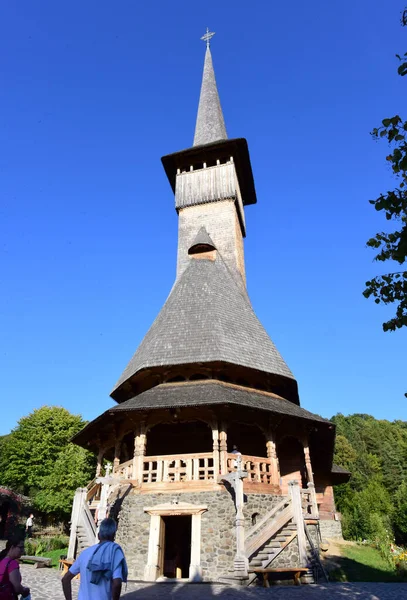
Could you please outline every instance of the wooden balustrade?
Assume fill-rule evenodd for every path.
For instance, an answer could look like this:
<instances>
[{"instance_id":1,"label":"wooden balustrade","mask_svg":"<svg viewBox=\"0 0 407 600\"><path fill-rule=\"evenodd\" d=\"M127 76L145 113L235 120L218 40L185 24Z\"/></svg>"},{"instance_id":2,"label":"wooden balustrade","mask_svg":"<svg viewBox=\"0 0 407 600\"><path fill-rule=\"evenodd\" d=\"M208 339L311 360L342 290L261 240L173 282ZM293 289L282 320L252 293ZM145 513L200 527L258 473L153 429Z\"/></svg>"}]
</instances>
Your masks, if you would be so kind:
<instances>
[{"instance_id":1,"label":"wooden balustrade","mask_svg":"<svg viewBox=\"0 0 407 600\"><path fill-rule=\"evenodd\" d=\"M168 455L144 457L143 461L142 482L147 483L169 482L202 481L215 481L213 453L209 453L187 454L181 456Z\"/></svg>"},{"instance_id":2,"label":"wooden balustrade","mask_svg":"<svg viewBox=\"0 0 407 600\"><path fill-rule=\"evenodd\" d=\"M114 472L114 476L118 478L127 479L132 479L133 477L133 459L131 459L127 461L118 465L115 470Z\"/></svg>"},{"instance_id":3,"label":"wooden balustrade","mask_svg":"<svg viewBox=\"0 0 407 600\"><path fill-rule=\"evenodd\" d=\"M248 475L246 481L250 483L261 483L269 485L274 485L278 482L272 482L272 463L270 458L265 458L245 455L241 455L242 462L241 465L242 470L247 471ZM237 467L237 455L230 452L227 456L227 468L228 472L233 472Z\"/></svg>"},{"instance_id":4,"label":"wooden balustrade","mask_svg":"<svg viewBox=\"0 0 407 600\"><path fill-rule=\"evenodd\" d=\"M142 484L148 484L168 482L209 482L216 483L220 473L215 473L214 458L213 452L178 455L142 456L142 473L135 473L133 459L118 465L114 472L114 478L133 480L137 479ZM242 461L241 468L249 473L245 483L254 484L277 485L272 479L272 460L269 458L241 455ZM237 455L229 453L227 457L227 472L233 472L237 465Z\"/></svg>"}]
</instances>

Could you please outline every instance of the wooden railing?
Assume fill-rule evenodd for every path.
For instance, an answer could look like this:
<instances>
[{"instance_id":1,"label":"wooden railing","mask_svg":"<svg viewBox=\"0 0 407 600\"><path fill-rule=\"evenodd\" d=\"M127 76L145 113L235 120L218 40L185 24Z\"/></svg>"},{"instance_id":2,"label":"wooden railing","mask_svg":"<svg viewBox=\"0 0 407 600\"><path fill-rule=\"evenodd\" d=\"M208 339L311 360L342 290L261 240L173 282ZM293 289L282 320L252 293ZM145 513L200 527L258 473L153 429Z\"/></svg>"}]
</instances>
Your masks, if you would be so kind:
<instances>
[{"instance_id":1,"label":"wooden railing","mask_svg":"<svg viewBox=\"0 0 407 600\"><path fill-rule=\"evenodd\" d=\"M115 469L113 474L115 478L129 480L137 480L141 483L147 483L199 481L216 481L220 473L215 472L214 457L213 452L179 455L167 455L143 456L140 464L142 464L141 473L135 471L135 463L132 459L118 465ZM272 468L271 459L246 455L241 455L241 468L249 474L244 483L252 484L257 483L269 485L277 485L272 479ZM226 459L227 472L231 474L237 467L237 455L229 453Z\"/></svg>"},{"instance_id":2,"label":"wooden railing","mask_svg":"<svg viewBox=\"0 0 407 600\"><path fill-rule=\"evenodd\" d=\"M270 539L293 518L293 510L292 503L290 498L286 498L267 514L259 525L259 529L252 530L247 537L245 546L246 556L249 558Z\"/></svg>"},{"instance_id":3,"label":"wooden railing","mask_svg":"<svg viewBox=\"0 0 407 600\"><path fill-rule=\"evenodd\" d=\"M305 519L319 519L319 514L314 484L312 483L308 483L306 488L300 489L301 497L302 511Z\"/></svg>"},{"instance_id":4,"label":"wooden railing","mask_svg":"<svg viewBox=\"0 0 407 600\"><path fill-rule=\"evenodd\" d=\"M144 457L143 461L142 480L143 483L198 481L214 481L215 479L213 452L208 453L188 454L178 456L170 455L152 456Z\"/></svg>"},{"instance_id":5,"label":"wooden railing","mask_svg":"<svg viewBox=\"0 0 407 600\"><path fill-rule=\"evenodd\" d=\"M272 459L245 455L241 455L242 462L241 463L241 469L248 472L248 476L245 481L252 483L260 483L272 485L274 482L272 480L272 469L271 460ZM237 455L230 453L227 456L227 468L228 472L233 472L237 467Z\"/></svg>"},{"instance_id":6,"label":"wooden railing","mask_svg":"<svg viewBox=\"0 0 407 600\"><path fill-rule=\"evenodd\" d=\"M114 472L114 476L118 478L128 479L132 479L133 477L133 459L132 459L118 465Z\"/></svg>"}]
</instances>

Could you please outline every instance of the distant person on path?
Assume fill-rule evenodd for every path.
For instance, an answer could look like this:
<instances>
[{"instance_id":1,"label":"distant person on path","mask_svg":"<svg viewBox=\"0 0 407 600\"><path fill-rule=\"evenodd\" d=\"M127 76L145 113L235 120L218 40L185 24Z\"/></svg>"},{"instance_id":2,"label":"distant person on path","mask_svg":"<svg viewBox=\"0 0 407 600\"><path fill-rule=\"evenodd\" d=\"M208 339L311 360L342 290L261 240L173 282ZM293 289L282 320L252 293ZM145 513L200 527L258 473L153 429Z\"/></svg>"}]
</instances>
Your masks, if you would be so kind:
<instances>
[{"instance_id":1,"label":"distant person on path","mask_svg":"<svg viewBox=\"0 0 407 600\"><path fill-rule=\"evenodd\" d=\"M24 552L24 541L21 537L21 535L16 535L8 541L4 550L0 554L0 598L16 598L20 593L23 598L28 598L30 591L29 587L24 587L21 582L21 575L18 561Z\"/></svg>"},{"instance_id":2,"label":"distant person on path","mask_svg":"<svg viewBox=\"0 0 407 600\"><path fill-rule=\"evenodd\" d=\"M27 519L26 524L26 530L27 536L28 538L32 538L32 532L34 520L34 515L31 513Z\"/></svg>"},{"instance_id":3,"label":"distant person on path","mask_svg":"<svg viewBox=\"0 0 407 600\"><path fill-rule=\"evenodd\" d=\"M128 569L124 554L120 546L114 542L116 531L116 522L109 517L101 521L98 535L99 543L84 550L62 579L62 586L64 594L66 600L72 600L72 590L71 581L80 572L80 584L78 600L119 600L122 586L122 582L127 582Z\"/></svg>"}]
</instances>

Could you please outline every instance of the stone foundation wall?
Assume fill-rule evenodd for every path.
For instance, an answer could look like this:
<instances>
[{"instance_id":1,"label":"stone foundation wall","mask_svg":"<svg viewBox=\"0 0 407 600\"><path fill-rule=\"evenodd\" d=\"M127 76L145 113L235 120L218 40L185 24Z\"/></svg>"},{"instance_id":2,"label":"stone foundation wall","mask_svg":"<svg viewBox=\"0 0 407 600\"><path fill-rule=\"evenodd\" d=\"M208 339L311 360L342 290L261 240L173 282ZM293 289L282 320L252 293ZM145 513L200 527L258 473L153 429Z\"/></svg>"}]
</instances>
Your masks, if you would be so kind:
<instances>
[{"instance_id":1,"label":"stone foundation wall","mask_svg":"<svg viewBox=\"0 0 407 600\"><path fill-rule=\"evenodd\" d=\"M342 530L341 521L337 520L320 520L320 529L322 538L334 539L338 539L342 540L343 538Z\"/></svg>"},{"instance_id":2,"label":"stone foundation wall","mask_svg":"<svg viewBox=\"0 0 407 600\"><path fill-rule=\"evenodd\" d=\"M233 561L236 549L234 520L235 516L234 500L228 491L163 494L143 494L131 493L124 498L118 514L118 529L116 540L123 548L128 563L130 579L143 580L145 567L147 563L149 534L150 528L150 516L143 511L144 507L150 507L175 501L200 505L206 505L209 509L202 515L201 528L201 564L204 581L216 581L221 576L233 572ZM246 531L252 526L252 515L257 513L259 519L274 507L282 497L265 494L247 494L244 511L246 519Z\"/></svg>"}]
</instances>

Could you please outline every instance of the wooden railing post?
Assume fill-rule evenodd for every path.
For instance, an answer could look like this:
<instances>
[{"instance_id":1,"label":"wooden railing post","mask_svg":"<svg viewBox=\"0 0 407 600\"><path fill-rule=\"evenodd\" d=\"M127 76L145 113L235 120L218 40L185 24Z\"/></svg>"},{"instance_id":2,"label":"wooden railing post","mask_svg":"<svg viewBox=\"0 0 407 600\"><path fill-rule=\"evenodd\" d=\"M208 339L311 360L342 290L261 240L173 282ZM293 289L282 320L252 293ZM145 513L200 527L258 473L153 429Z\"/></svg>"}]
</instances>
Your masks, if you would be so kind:
<instances>
[{"instance_id":1,"label":"wooden railing post","mask_svg":"<svg viewBox=\"0 0 407 600\"><path fill-rule=\"evenodd\" d=\"M307 561L306 546L306 537L304 525L304 520L302 510L301 494L298 481L294 480L289 482L289 490L292 500L293 516L297 531L297 536L300 566L306 566Z\"/></svg>"},{"instance_id":2,"label":"wooden railing post","mask_svg":"<svg viewBox=\"0 0 407 600\"><path fill-rule=\"evenodd\" d=\"M75 493L73 503L71 515L70 537L69 541L68 554L68 558L72 559L75 558L75 553L77 533L77 528L79 524L80 518L80 513L83 502L87 492L86 488L78 488Z\"/></svg>"}]
</instances>

